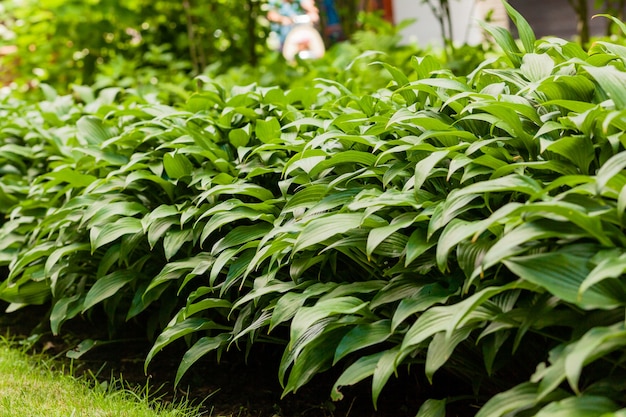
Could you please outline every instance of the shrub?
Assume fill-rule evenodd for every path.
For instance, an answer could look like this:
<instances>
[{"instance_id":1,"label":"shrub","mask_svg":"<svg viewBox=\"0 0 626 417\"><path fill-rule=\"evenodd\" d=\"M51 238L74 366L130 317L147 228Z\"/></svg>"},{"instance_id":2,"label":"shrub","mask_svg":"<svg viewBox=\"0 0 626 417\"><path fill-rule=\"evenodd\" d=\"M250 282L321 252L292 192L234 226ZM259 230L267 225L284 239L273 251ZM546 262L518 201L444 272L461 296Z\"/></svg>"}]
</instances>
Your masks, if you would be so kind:
<instances>
[{"instance_id":1,"label":"shrub","mask_svg":"<svg viewBox=\"0 0 626 417\"><path fill-rule=\"evenodd\" d=\"M0 294L13 308L50 301L52 331L79 314L104 310L113 331L125 320L143 317L158 334L147 357L146 367L165 346L183 340L188 343L175 382L204 355L261 343L281 343L285 349L278 373L286 394L297 391L316 374L337 366L343 371L329 395L340 400L341 388L371 377L374 405L391 376L402 367L431 379L442 369L473 385L472 400L483 406L476 416L531 415L623 415L624 399L624 224L626 156L624 152L625 56L622 46L601 40L587 53L574 43L552 38L536 40L526 21L507 5L522 39L518 44L507 31L486 26L505 52L496 59L486 60L467 76L456 76L431 56L413 57L409 73L383 61L369 66L359 76L380 77L380 69L388 72L388 85L369 89L361 78L317 79L314 84L287 89L249 85L228 90L208 82L180 108L146 102L125 91L81 89L82 105L67 97L50 97L57 115L25 106L5 135L2 156L14 174L3 177L5 223L2 228L2 262L10 269ZM428 400L417 415L443 415L446 400Z\"/></svg>"}]
</instances>

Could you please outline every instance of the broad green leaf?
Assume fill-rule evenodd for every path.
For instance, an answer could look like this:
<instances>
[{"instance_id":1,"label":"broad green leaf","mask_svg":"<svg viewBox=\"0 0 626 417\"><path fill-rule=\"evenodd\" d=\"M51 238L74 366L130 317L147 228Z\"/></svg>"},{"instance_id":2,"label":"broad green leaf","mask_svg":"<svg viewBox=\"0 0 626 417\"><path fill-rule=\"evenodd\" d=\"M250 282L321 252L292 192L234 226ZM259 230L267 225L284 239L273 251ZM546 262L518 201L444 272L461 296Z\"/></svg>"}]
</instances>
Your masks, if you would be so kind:
<instances>
[{"instance_id":1,"label":"broad green leaf","mask_svg":"<svg viewBox=\"0 0 626 417\"><path fill-rule=\"evenodd\" d=\"M388 339L392 334L391 327L391 323L388 319L365 324L359 324L349 331L343 338L335 350L333 365L346 356L358 350L377 344L381 343Z\"/></svg>"},{"instance_id":2,"label":"broad green leaf","mask_svg":"<svg viewBox=\"0 0 626 417\"><path fill-rule=\"evenodd\" d=\"M18 257L12 257L12 260L9 266L10 271L7 279L5 282L9 283L11 281L21 273L31 263L47 257L57 249L57 245L53 242L48 241L31 248L25 252L21 253Z\"/></svg>"},{"instance_id":3,"label":"broad green leaf","mask_svg":"<svg viewBox=\"0 0 626 417\"><path fill-rule=\"evenodd\" d=\"M203 200L210 197L225 196L229 197L233 194L238 195L243 195L253 197L263 202L263 201L272 200L274 196L271 191L264 187L253 183L247 183L243 181L232 184L226 184L214 185L208 190L200 194L199 198Z\"/></svg>"},{"instance_id":4,"label":"broad green leaf","mask_svg":"<svg viewBox=\"0 0 626 417\"><path fill-rule=\"evenodd\" d=\"M502 1L507 13L517 28L518 32L526 53L529 54L534 51L534 46L536 39L535 35L531 27L524 17L508 3L507 0Z\"/></svg>"},{"instance_id":5,"label":"broad green leaf","mask_svg":"<svg viewBox=\"0 0 626 417\"><path fill-rule=\"evenodd\" d=\"M169 178L174 179L178 179L190 176L193 171L193 165L186 156L180 153L166 153L163 157L163 165L166 173Z\"/></svg>"},{"instance_id":6,"label":"broad green leaf","mask_svg":"<svg viewBox=\"0 0 626 417\"><path fill-rule=\"evenodd\" d=\"M445 331L448 323L454 315L454 311L450 308L445 306L438 306L427 309L409 329L405 336L401 346L402 350L404 351L423 342L437 333Z\"/></svg>"},{"instance_id":7,"label":"broad green leaf","mask_svg":"<svg viewBox=\"0 0 626 417\"><path fill-rule=\"evenodd\" d=\"M315 323L321 320L332 316L341 315L348 315L357 313L366 307L367 303L356 297L346 296L320 301L313 306L300 308L295 315L291 323L289 348L293 348L294 345L303 334L308 329Z\"/></svg>"},{"instance_id":8,"label":"broad green leaf","mask_svg":"<svg viewBox=\"0 0 626 417\"><path fill-rule=\"evenodd\" d=\"M406 249L407 249L405 262L405 266L409 265L428 250L437 244L437 241L434 239L430 241L427 236L427 232L421 229L416 229L411 235L407 243Z\"/></svg>"},{"instance_id":9,"label":"broad green leaf","mask_svg":"<svg viewBox=\"0 0 626 417\"><path fill-rule=\"evenodd\" d=\"M445 332L436 333L429 345L426 358L425 367L425 373L431 384L434 373L443 365L447 362L457 345L466 339L470 334L473 329L470 327L466 327L453 331L449 337Z\"/></svg>"},{"instance_id":10,"label":"broad green leaf","mask_svg":"<svg viewBox=\"0 0 626 417\"><path fill-rule=\"evenodd\" d=\"M169 230L167 231L163 240L163 245L164 253L165 257L168 261L176 255L184 244L193 241L193 229L186 229L184 230Z\"/></svg>"},{"instance_id":11,"label":"broad green leaf","mask_svg":"<svg viewBox=\"0 0 626 417\"><path fill-rule=\"evenodd\" d=\"M186 351L177 370L174 383L174 386L177 386L184 375L192 365L196 363L197 361L211 352L225 347L230 337L228 334L221 334L214 337L202 337L190 348Z\"/></svg>"},{"instance_id":12,"label":"broad green leaf","mask_svg":"<svg viewBox=\"0 0 626 417\"><path fill-rule=\"evenodd\" d=\"M331 364L335 346L343 336L345 329L339 328L325 333L323 337L318 337L307 345L295 361L290 373L282 395L283 397L290 392L295 392L301 387L311 380L313 376L329 368Z\"/></svg>"},{"instance_id":13,"label":"broad green leaf","mask_svg":"<svg viewBox=\"0 0 626 417\"><path fill-rule=\"evenodd\" d=\"M478 22L494 39L512 63L514 67L519 67L521 63L521 52L515 41L508 30L502 27L488 24L483 22Z\"/></svg>"},{"instance_id":14,"label":"broad green leaf","mask_svg":"<svg viewBox=\"0 0 626 417\"><path fill-rule=\"evenodd\" d=\"M621 110L626 109L626 74L612 66L608 65L603 67L585 66L585 70L593 77L602 89L614 102L616 109Z\"/></svg>"},{"instance_id":15,"label":"broad green leaf","mask_svg":"<svg viewBox=\"0 0 626 417\"><path fill-rule=\"evenodd\" d=\"M247 146L250 140L250 123L243 128L234 129L229 131L228 136L230 142L233 146L238 147L242 147Z\"/></svg>"},{"instance_id":16,"label":"broad green leaf","mask_svg":"<svg viewBox=\"0 0 626 417\"><path fill-rule=\"evenodd\" d=\"M392 330L394 330L405 320L412 315L423 312L437 304L444 303L457 291L453 291L444 287L436 283L423 286L409 298L403 298L395 311L392 320Z\"/></svg>"},{"instance_id":17,"label":"broad green leaf","mask_svg":"<svg viewBox=\"0 0 626 417\"><path fill-rule=\"evenodd\" d=\"M270 322L269 331L272 331L275 327L288 320L292 319L296 313L304 304L308 298L313 295L309 292L306 291L302 293L289 292L281 296L278 300L274 308ZM325 289L320 288L318 291L322 292Z\"/></svg>"},{"instance_id":18,"label":"broad green leaf","mask_svg":"<svg viewBox=\"0 0 626 417\"><path fill-rule=\"evenodd\" d=\"M64 322L74 317L81 312L83 302L80 302L81 294L76 294L70 297L63 297L55 302L50 315L50 327L53 334L58 335L61 327Z\"/></svg>"},{"instance_id":19,"label":"broad green leaf","mask_svg":"<svg viewBox=\"0 0 626 417\"><path fill-rule=\"evenodd\" d=\"M382 390L391 376L395 373L398 365L400 365L409 352L400 352L400 346L396 345L394 348L384 351L376 366L372 380L372 398L374 406L376 407L377 402Z\"/></svg>"},{"instance_id":20,"label":"broad green leaf","mask_svg":"<svg viewBox=\"0 0 626 417\"><path fill-rule=\"evenodd\" d=\"M97 304L118 293L124 286L132 281L137 279L137 272L130 270L118 270L102 277L98 279L92 287L91 287L86 295L82 308L83 313Z\"/></svg>"},{"instance_id":21,"label":"broad green leaf","mask_svg":"<svg viewBox=\"0 0 626 417\"><path fill-rule=\"evenodd\" d=\"M245 207L236 207L231 210L214 214L205 225L200 236L200 242L203 243L212 234L217 230L224 226L240 220L261 221L271 221L273 216Z\"/></svg>"},{"instance_id":22,"label":"broad green leaf","mask_svg":"<svg viewBox=\"0 0 626 417\"><path fill-rule=\"evenodd\" d=\"M255 133L259 140L264 143L269 143L275 141L280 138L281 134L281 126L279 121L275 118L271 118L268 120L257 120L255 128Z\"/></svg>"},{"instance_id":23,"label":"broad green leaf","mask_svg":"<svg viewBox=\"0 0 626 417\"><path fill-rule=\"evenodd\" d=\"M64 168L60 170L47 173L41 176L42 179L49 179L45 186L47 189L62 183L66 183L75 188L83 188L90 185L97 180L97 177L88 174L84 174L75 170L68 168Z\"/></svg>"},{"instance_id":24,"label":"broad green leaf","mask_svg":"<svg viewBox=\"0 0 626 417\"><path fill-rule=\"evenodd\" d=\"M112 223L99 227L92 228L90 237L91 243L91 250L92 254L99 248L116 240L126 235L143 234L143 227L140 219L129 217L123 217Z\"/></svg>"},{"instance_id":25,"label":"broad green leaf","mask_svg":"<svg viewBox=\"0 0 626 417\"><path fill-rule=\"evenodd\" d=\"M415 178L414 189L420 189L426 180L432 173L436 165L449 155L450 151L439 151L431 153L428 157L421 160L416 164L415 171Z\"/></svg>"},{"instance_id":26,"label":"broad green leaf","mask_svg":"<svg viewBox=\"0 0 626 417\"><path fill-rule=\"evenodd\" d=\"M81 220L81 228L86 222L88 228L92 228L96 226L112 223L120 217L133 217L138 214L142 214L146 212L146 208L140 203L133 201L118 201L107 199L103 199L94 202L85 210Z\"/></svg>"},{"instance_id":27,"label":"broad green leaf","mask_svg":"<svg viewBox=\"0 0 626 417\"><path fill-rule=\"evenodd\" d=\"M530 82L539 82L551 75L555 65L554 61L548 54L542 54L528 53L523 56L520 70Z\"/></svg>"},{"instance_id":28,"label":"broad green leaf","mask_svg":"<svg viewBox=\"0 0 626 417\"><path fill-rule=\"evenodd\" d=\"M595 158L595 152L593 144L588 137L580 136L571 136L561 138L548 146L546 149L556 153L568 159L574 163L581 173L585 174L589 174L589 167L591 163Z\"/></svg>"},{"instance_id":29,"label":"broad green leaf","mask_svg":"<svg viewBox=\"0 0 626 417\"><path fill-rule=\"evenodd\" d=\"M345 233L360 226L363 221L363 214L359 213L338 213L314 219L307 223L297 237L296 241L293 248L293 253L303 250L320 243L338 234Z\"/></svg>"},{"instance_id":30,"label":"broad green leaf","mask_svg":"<svg viewBox=\"0 0 626 417\"><path fill-rule=\"evenodd\" d=\"M585 235L582 231L576 230L567 222L540 221L532 221L521 225L509 231L491 247L485 255L482 261L482 269L485 270L504 261L509 257L527 251L526 246L543 239L552 238L579 238ZM477 269L473 275L481 272L481 269Z\"/></svg>"},{"instance_id":31,"label":"broad green leaf","mask_svg":"<svg viewBox=\"0 0 626 417\"><path fill-rule=\"evenodd\" d=\"M570 351L568 351L565 360L565 371L569 384L576 393L580 394L578 385L583 367L615 350L622 349L626 344L626 331L623 324L619 323L620 324L609 327L595 327L590 330L578 340Z\"/></svg>"},{"instance_id":32,"label":"broad green leaf","mask_svg":"<svg viewBox=\"0 0 626 417\"><path fill-rule=\"evenodd\" d=\"M427 399L422 405L418 411L418 414L414 417L446 417L446 399L441 400Z\"/></svg>"},{"instance_id":33,"label":"broad green leaf","mask_svg":"<svg viewBox=\"0 0 626 417\"><path fill-rule=\"evenodd\" d=\"M609 278L616 279L621 277L626 271L626 254L616 257L611 256L601 260L598 264L588 275L581 284L579 290L579 297L581 297L589 288L602 281Z\"/></svg>"},{"instance_id":34,"label":"broad green leaf","mask_svg":"<svg viewBox=\"0 0 626 417\"><path fill-rule=\"evenodd\" d=\"M589 259L575 253L553 252L540 254L515 257L502 261L507 268L524 280L540 286L544 288L559 298L588 310L596 308L601 309L612 309L623 305L626 300L624 293L624 289L614 285L610 285L605 281L591 287L580 296L579 288L589 274ZM594 255L590 252L588 256Z\"/></svg>"},{"instance_id":35,"label":"broad green leaf","mask_svg":"<svg viewBox=\"0 0 626 417\"><path fill-rule=\"evenodd\" d=\"M514 411L526 409L536 404L538 400L538 388L537 384L529 382L525 382L511 389L495 395L479 410L475 417L500 417L508 415Z\"/></svg>"},{"instance_id":36,"label":"broad green leaf","mask_svg":"<svg viewBox=\"0 0 626 417\"><path fill-rule=\"evenodd\" d=\"M626 167L626 152L620 152L607 160L599 169L596 175L596 185L598 193L602 193L604 189L610 180L617 175L623 171Z\"/></svg>"},{"instance_id":37,"label":"broad green leaf","mask_svg":"<svg viewBox=\"0 0 626 417\"><path fill-rule=\"evenodd\" d=\"M344 164L349 166L362 165L365 167L370 167L376 164L377 157L370 152L366 152L351 150L340 152L333 155L329 158L323 160L317 163L310 169L309 174L312 177L317 177L325 170L332 167L336 167Z\"/></svg>"},{"instance_id":38,"label":"broad green leaf","mask_svg":"<svg viewBox=\"0 0 626 417\"><path fill-rule=\"evenodd\" d=\"M90 250L90 244L86 243L80 243L76 242L62 247L55 250L50 254L46 260L45 265L45 273L49 276L53 268L57 263L60 259L71 254ZM54 293L54 287L52 287L53 295Z\"/></svg>"},{"instance_id":39,"label":"broad green leaf","mask_svg":"<svg viewBox=\"0 0 626 417\"><path fill-rule=\"evenodd\" d=\"M606 397L588 395L584 395L579 397L572 397L556 402L550 403L539 411L535 416L538 417L596 417L605 413L609 413L615 411L619 408L613 401Z\"/></svg>"},{"instance_id":40,"label":"broad green leaf","mask_svg":"<svg viewBox=\"0 0 626 417\"><path fill-rule=\"evenodd\" d=\"M447 224L438 241L436 251L436 257L438 266L441 271L447 270L448 255L453 248L463 241L469 238L481 229L481 222L468 222L458 219L454 219L449 223Z\"/></svg>"},{"instance_id":41,"label":"broad green leaf","mask_svg":"<svg viewBox=\"0 0 626 417\"><path fill-rule=\"evenodd\" d=\"M177 323L170 324L157 338L148 354L147 354L144 366L144 370L147 371L149 364L155 355L165 347L180 338L192 333L210 329L219 328L215 323L204 318L193 317Z\"/></svg>"},{"instance_id":42,"label":"broad green leaf","mask_svg":"<svg viewBox=\"0 0 626 417\"><path fill-rule=\"evenodd\" d=\"M414 223L416 216L412 213L403 213L393 219L389 225L372 229L368 235L366 250L367 257L370 257L377 247L391 235L401 229L406 228Z\"/></svg>"},{"instance_id":43,"label":"broad green leaf","mask_svg":"<svg viewBox=\"0 0 626 417\"><path fill-rule=\"evenodd\" d=\"M5 280L0 286L0 299L12 303L28 305L40 305L45 303L50 300L51 296L49 283L42 281L34 281L30 280L21 284L10 284Z\"/></svg>"},{"instance_id":44,"label":"broad green leaf","mask_svg":"<svg viewBox=\"0 0 626 417\"><path fill-rule=\"evenodd\" d=\"M334 383L331 393L332 400L337 401L343 399L343 395L339 389L343 386L348 386L353 385L374 374L377 365L380 358L385 352L380 352L371 355L363 356L358 359L346 369Z\"/></svg>"},{"instance_id":45,"label":"broad green leaf","mask_svg":"<svg viewBox=\"0 0 626 417\"><path fill-rule=\"evenodd\" d=\"M80 141L89 145L99 145L117 134L114 128L106 126L102 120L96 117L90 116L83 116L75 123L78 129L77 136Z\"/></svg>"}]
</instances>

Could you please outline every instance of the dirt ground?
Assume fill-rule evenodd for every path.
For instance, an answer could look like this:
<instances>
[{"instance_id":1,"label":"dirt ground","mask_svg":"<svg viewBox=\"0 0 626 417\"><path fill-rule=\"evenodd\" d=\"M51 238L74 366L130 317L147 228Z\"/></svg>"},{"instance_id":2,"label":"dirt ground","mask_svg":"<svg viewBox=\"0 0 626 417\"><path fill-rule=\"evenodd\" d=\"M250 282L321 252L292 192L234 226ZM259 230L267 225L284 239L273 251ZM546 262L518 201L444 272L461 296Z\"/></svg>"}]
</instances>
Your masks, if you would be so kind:
<instances>
[{"instance_id":1,"label":"dirt ground","mask_svg":"<svg viewBox=\"0 0 626 417\"><path fill-rule=\"evenodd\" d=\"M183 343L167 348L153 359L146 376L143 366L149 347L145 341L123 338L120 342L103 345L95 348L74 361L72 367L75 373L83 373L93 380L92 374L103 381L122 377L128 384L144 387L149 384L155 397L160 397L160 401L173 401L188 398L195 404L202 404L201 416L220 417L414 417L424 399L436 397L444 393L437 393L427 382L407 373L391 379L381 394L377 410L372 406L370 386L371 378L356 386L342 388L344 399L337 402L330 401L330 393L333 383L340 374L342 369L331 370L319 375L296 393L281 398L282 391L277 374L283 347L265 345L251 350L246 361L244 353L236 350L224 354L218 364L214 358L207 358L192 367L176 390L172 385L179 361L183 354ZM63 337L53 337L46 326L33 330L39 318L45 315L45 311L33 308L10 314L0 314L0 334L19 340L34 334L39 335L33 346L34 352L41 352L66 362L66 352L80 342L82 333L91 326L87 323L73 323L65 327ZM447 411L449 416L461 417L473 415L477 409L469 402ZM449 383L439 384L452 392L457 391L456 380Z\"/></svg>"}]
</instances>

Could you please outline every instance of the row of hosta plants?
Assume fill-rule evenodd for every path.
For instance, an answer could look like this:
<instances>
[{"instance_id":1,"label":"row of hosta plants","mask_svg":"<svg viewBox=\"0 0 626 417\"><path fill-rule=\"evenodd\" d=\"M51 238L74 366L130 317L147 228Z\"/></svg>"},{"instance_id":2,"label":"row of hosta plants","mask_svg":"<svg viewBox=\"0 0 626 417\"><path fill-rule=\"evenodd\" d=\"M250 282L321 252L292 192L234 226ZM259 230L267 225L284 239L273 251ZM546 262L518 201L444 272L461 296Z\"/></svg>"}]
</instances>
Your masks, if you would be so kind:
<instances>
[{"instance_id":1,"label":"row of hosta plants","mask_svg":"<svg viewBox=\"0 0 626 417\"><path fill-rule=\"evenodd\" d=\"M126 90L77 88L74 96L58 96L47 90L47 100L33 106L7 98L2 101L0 209L5 216L0 231L0 259L4 272L0 298L9 302L8 311L34 304L50 304L49 324L57 334L68 320L105 314L112 334L127 321L145 323L154 340L145 365L155 362L166 345L187 345L175 382L203 357L264 343L280 344L285 351L277 373L286 394L295 392L317 374L334 367L342 371L328 395L341 400L343 387L369 380L374 404L392 375L405 368L434 382L441 371L467 382L478 416L626 416L625 238L626 180L626 49L616 43L598 42L588 51L562 39L536 39L525 20L509 7L522 39L517 43L502 29L486 27L505 52L483 63L466 77L455 76L430 56L413 57L411 71L400 71L373 54L358 59L380 59L352 78L349 71L338 80L320 78L310 85L287 89L251 85L227 90L209 82L179 107L146 102ZM421 416L443 416L451 399L429 399L417 413ZM391 80L385 88L364 89L359 77L384 77Z\"/></svg>"}]
</instances>

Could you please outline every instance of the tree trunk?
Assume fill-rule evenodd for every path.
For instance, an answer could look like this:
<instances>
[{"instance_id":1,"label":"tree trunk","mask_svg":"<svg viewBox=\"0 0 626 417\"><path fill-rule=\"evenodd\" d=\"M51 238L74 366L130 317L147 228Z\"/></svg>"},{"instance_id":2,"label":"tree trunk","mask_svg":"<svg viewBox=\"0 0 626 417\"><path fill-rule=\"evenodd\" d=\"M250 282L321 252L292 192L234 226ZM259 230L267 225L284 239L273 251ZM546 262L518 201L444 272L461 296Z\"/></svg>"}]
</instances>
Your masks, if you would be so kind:
<instances>
[{"instance_id":1,"label":"tree trunk","mask_svg":"<svg viewBox=\"0 0 626 417\"><path fill-rule=\"evenodd\" d=\"M188 0L183 0L182 4L185 11L186 21L190 55L192 62L194 74L199 74L200 72L199 63L196 46L195 33L193 25L193 21L191 11L191 6Z\"/></svg>"},{"instance_id":2,"label":"tree trunk","mask_svg":"<svg viewBox=\"0 0 626 417\"><path fill-rule=\"evenodd\" d=\"M256 26L257 14L254 0L247 0L248 18L247 24L248 40L247 40L249 52L249 61L252 66L256 66L258 59L256 49L257 38L256 33Z\"/></svg>"},{"instance_id":3,"label":"tree trunk","mask_svg":"<svg viewBox=\"0 0 626 417\"><path fill-rule=\"evenodd\" d=\"M568 1L574 10L577 16L577 30L579 37L581 46L585 47L589 42L590 37L589 28L589 19L587 5L587 0L568 0Z\"/></svg>"}]
</instances>

